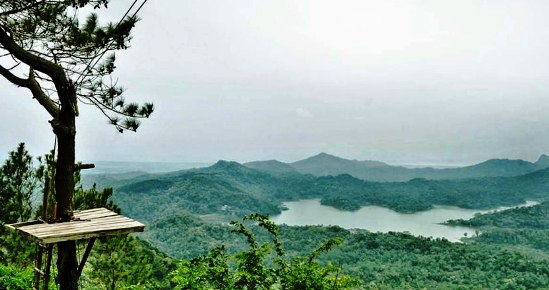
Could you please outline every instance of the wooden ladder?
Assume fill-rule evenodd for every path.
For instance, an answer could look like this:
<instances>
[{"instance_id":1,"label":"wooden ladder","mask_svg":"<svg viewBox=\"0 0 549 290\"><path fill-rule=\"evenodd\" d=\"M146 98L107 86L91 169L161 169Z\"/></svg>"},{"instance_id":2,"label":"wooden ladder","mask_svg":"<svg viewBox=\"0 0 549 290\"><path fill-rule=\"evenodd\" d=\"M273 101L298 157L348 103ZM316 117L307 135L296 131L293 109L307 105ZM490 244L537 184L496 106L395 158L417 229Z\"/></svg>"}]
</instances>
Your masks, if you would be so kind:
<instances>
[{"instance_id":1,"label":"wooden ladder","mask_svg":"<svg viewBox=\"0 0 549 290\"><path fill-rule=\"evenodd\" d=\"M44 245L37 243L37 250L34 269L34 279L33 290L47 290L49 285L50 277L50 273L52 258L53 246L52 244ZM44 259L45 257L45 265L43 265ZM42 281L42 289L40 285Z\"/></svg>"}]
</instances>

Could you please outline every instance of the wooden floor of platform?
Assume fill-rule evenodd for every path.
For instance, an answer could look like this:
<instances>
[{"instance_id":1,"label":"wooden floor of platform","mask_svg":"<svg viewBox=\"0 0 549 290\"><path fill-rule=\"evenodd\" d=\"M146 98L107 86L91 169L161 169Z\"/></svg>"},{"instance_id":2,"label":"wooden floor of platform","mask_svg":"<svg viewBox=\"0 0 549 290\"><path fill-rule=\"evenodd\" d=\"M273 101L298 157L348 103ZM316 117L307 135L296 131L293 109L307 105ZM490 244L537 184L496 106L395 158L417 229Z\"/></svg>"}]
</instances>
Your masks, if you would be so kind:
<instances>
[{"instance_id":1,"label":"wooden floor of platform","mask_svg":"<svg viewBox=\"0 0 549 290\"><path fill-rule=\"evenodd\" d=\"M88 210L78 211L74 213L74 220L69 222L56 223L50 224L39 221L32 221L5 225L5 227L12 231L17 232L42 244L48 244L71 240L77 240L84 239L135 232L143 232L145 225L139 222L104 208L97 208Z\"/></svg>"}]
</instances>

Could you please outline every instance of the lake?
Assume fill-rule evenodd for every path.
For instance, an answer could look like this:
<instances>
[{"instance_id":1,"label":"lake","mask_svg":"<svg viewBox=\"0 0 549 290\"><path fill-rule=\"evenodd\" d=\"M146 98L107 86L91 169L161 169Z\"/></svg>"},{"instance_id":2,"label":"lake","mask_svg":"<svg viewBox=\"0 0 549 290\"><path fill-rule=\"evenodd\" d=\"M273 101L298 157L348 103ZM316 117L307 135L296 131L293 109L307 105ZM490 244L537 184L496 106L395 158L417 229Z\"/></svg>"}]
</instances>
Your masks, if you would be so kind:
<instances>
[{"instance_id":1,"label":"lake","mask_svg":"<svg viewBox=\"0 0 549 290\"><path fill-rule=\"evenodd\" d=\"M456 227L437 224L452 219L468 219L473 217L475 213L484 213L512 208L510 207L501 207L489 210L473 210L447 206L437 206L430 210L409 214L399 213L387 208L376 206L366 206L355 212L343 211L320 204L320 199L309 199L282 203L288 208L279 215L274 216L270 219L277 224L298 225L336 225L348 229L365 229L374 232L408 232L414 235L420 235L425 237L444 238L456 242L462 237L475 235L475 230L467 227ZM518 206L531 206L538 203L534 201L527 201L526 203Z\"/></svg>"}]
</instances>

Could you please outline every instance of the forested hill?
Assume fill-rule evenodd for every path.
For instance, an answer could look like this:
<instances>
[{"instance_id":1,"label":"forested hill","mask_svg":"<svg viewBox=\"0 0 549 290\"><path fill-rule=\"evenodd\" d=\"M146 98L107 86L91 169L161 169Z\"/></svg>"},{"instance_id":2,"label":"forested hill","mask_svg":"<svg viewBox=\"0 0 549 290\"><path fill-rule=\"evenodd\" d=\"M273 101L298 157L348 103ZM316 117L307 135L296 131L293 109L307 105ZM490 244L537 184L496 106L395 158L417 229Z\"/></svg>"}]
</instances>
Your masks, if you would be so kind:
<instances>
[{"instance_id":1,"label":"forested hill","mask_svg":"<svg viewBox=\"0 0 549 290\"><path fill-rule=\"evenodd\" d=\"M278 213L282 201L306 198L321 198L322 203L351 211L367 204L386 206L402 212L411 212L426 209L435 204L443 204L474 208L480 208L519 204L528 199L546 200L549 195L549 168L514 177L489 177L453 180L430 180L418 178L405 182L372 182L359 179L348 174L317 177L309 174L280 170L276 175L249 168L236 162L220 161L211 167L161 174L138 175L132 178L118 180L113 198L121 206L124 213L148 224L147 231L140 236L171 256L188 258L207 253L208 249L223 243L231 253L241 250L245 241L234 236L224 221L239 220L246 213ZM384 289L515 289L534 289L548 286L546 278L549 264L545 258L548 238L545 230L539 232L527 231L484 232L470 244L454 244L444 240L421 238L399 233L380 234L360 230L351 232L337 227L297 227L281 226L281 239L288 252L301 254L308 252L320 241L335 236L343 237L345 241L341 247L322 257L323 262L336 261L344 267L345 272L359 278L369 285L382 285ZM509 246L509 241L516 243L519 250L500 248ZM257 239L264 241L270 237L261 235Z\"/></svg>"},{"instance_id":2,"label":"forested hill","mask_svg":"<svg viewBox=\"0 0 549 290\"><path fill-rule=\"evenodd\" d=\"M543 155L535 162L531 162L520 160L498 159L493 159L474 165L464 167L454 168L437 169L428 167L424 168L408 168L400 166L394 166L378 161L364 161L350 160L323 153L292 163L285 163L273 160L267 161L257 161L244 164L245 166L274 174L293 172L297 172L321 176L348 174L358 178L373 181L407 181L414 178L438 179L457 179L481 177L512 176L522 175L549 167L549 156Z\"/></svg>"},{"instance_id":3,"label":"forested hill","mask_svg":"<svg viewBox=\"0 0 549 290\"><path fill-rule=\"evenodd\" d=\"M529 207L520 207L486 214L478 215L468 220L464 220L460 219L447 221L445 224L474 227L480 231L480 236L474 237L472 240L479 243L502 246L507 249L511 249L547 258L549 255L549 202L545 202Z\"/></svg>"},{"instance_id":4,"label":"forested hill","mask_svg":"<svg viewBox=\"0 0 549 290\"><path fill-rule=\"evenodd\" d=\"M518 229L522 230L526 229L537 230L549 230L549 201L529 207L519 207L497 212L478 215L468 220L451 220L446 222L446 224L453 225L468 226L477 228L488 227L493 227L509 229Z\"/></svg>"},{"instance_id":5,"label":"forested hill","mask_svg":"<svg viewBox=\"0 0 549 290\"><path fill-rule=\"evenodd\" d=\"M516 177L490 177L454 180L430 180L417 178L406 182L369 182L347 175L316 177L308 174L290 173L273 175L246 167L236 162L220 161L211 167L158 175L147 175L121 181L115 187L114 200L131 216L146 221L151 221L173 211L182 210L201 215L213 215L226 221L254 212L273 214L280 213L283 201L313 198L320 198L322 203L343 210L356 210L365 205L377 205L387 207L400 212L415 212L429 209L434 205L447 205L480 209L519 204L527 200L546 200L549 196L549 168Z\"/></svg>"},{"instance_id":6,"label":"forested hill","mask_svg":"<svg viewBox=\"0 0 549 290\"><path fill-rule=\"evenodd\" d=\"M199 215L212 214L219 214L231 218L239 218L245 214L259 212L273 214L280 212L280 201L300 197L299 193L293 191L294 187L286 185L292 178L282 179L241 165L235 162L220 161L212 166L204 168L151 176L136 178L134 183L130 180L120 182L121 186L115 186L114 198L117 203L123 205L125 212L146 221L150 221L176 210L185 210ZM297 175L296 179L303 182L309 182L315 179L311 176Z\"/></svg>"},{"instance_id":7,"label":"forested hill","mask_svg":"<svg viewBox=\"0 0 549 290\"><path fill-rule=\"evenodd\" d=\"M273 225L260 229L261 222L242 219L243 214L249 212L274 212L279 210L280 201L299 198L320 197L324 203L333 202L334 206L351 209L366 203L384 205L403 211L413 211L437 203L442 203L477 207L489 204L500 205L530 198L546 200L549 184L549 169L515 177L498 177L456 180L437 180L415 179L408 182L369 182L347 175L315 177L294 172L271 174L248 168L235 162L221 161L210 167L164 174L133 173L111 176L116 183L115 198L125 214L147 223L146 231L137 239L130 236L98 240L84 269L82 289L188 289L179 283L195 286L199 279L225 279L234 265L246 265L234 275L261 268L274 273L282 269L298 279L318 280L311 273L318 273L325 277L325 269L334 269L336 277L352 276L362 281L361 289L548 289L549 258L548 202L529 208L512 210L474 218L467 224L481 227L475 236L465 239L463 243L452 243L447 240L417 237L404 233L374 233L364 230L348 230L333 226L280 226L276 239L270 234L278 230ZM31 254L34 246L6 233L1 238L0 289L29 289L33 279ZM12 190L22 180L13 177L21 173L2 164L0 172L2 179L8 186L0 187L8 198L3 217L16 221L18 212L11 210L26 205ZM84 189L78 186L75 192L75 208L106 206L114 210L119 208L108 200L111 190ZM282 257L275 253L286 253L287 268L266 268L279 263L272 263L272 258ZM327 253L315 249L325 249L330 242L343 241L341 245ZM227 220L243 220L233 226L226 225ZM316 261L305 268L303 262L312 259ZM190 259L176 262L170 257ZM302 287L280 287L286 289L306 289ZM330 265L342 266L341 272ZM23 174L34 179L34 174Z\"/></svg>"}]
</instances>

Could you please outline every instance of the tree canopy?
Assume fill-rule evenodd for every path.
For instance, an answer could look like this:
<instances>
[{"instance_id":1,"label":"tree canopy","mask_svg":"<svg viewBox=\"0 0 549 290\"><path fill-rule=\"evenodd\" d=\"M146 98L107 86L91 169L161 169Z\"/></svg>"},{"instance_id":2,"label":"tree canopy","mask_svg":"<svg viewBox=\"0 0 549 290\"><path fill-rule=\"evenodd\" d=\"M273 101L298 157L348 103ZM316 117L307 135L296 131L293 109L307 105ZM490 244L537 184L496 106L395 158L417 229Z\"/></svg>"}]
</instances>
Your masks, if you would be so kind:
<instances>
[{"instance_id":1,"label":"tree canopy","mask_svg":"<svg viewBox=\"0 0 549 290\"><path fill-rule=\"evenodd\" d=\"M118 131L130 130L135 131L139 126L138 118L148 118L155 107L151 103L139 104L126 101L123 95L124 91L113 74L116 67L114 51L128 49L131 38L131 32L138 20L137 14L146 1L137 6L135 0L119 22L102 24L97 13L107 8L109 0L5 0L0 3L0 75L16 86L26 88L51 117L50 123L57 140L57 150L55 174L55 193L56 211L53 215L64 221L68 221L72 218L74 187L73 174L80 168L75 161L76 118L79 114L78 104L94 105ZM58 275L56 280L60 285L60 289L77 289L78 272L77 271L76 246L74 241L58 243L58 257L57 261Z\"/></svg>"},{"instance_id":2,"label":"tree canopy","mask_svg":"<svg viewBox=\"0 0 549 290\"><path fill-rule=\"evenodd\" d=\"M140 124L137 118L150 116L154 108L152 103L138 104L126 101L123 96L124 90L113 75L115 68L115 56L114 51L128 49L131 38L130 32L138 20L136 13L129 12L118 22L101 25L97 13L92 13L83 21L82 10L86 8L96 10L107 7L108 1L104 0L84 1L80 0L34 1L7 0L0 3L0 74L15 85L29 89L33 96L50 114L54 119L59 114L63 96L70 86L75 89L76 99L68 99L71 109L78 115L78 102L95 105L118 130L136 130Z\"/></svg>"}]
</instances>

